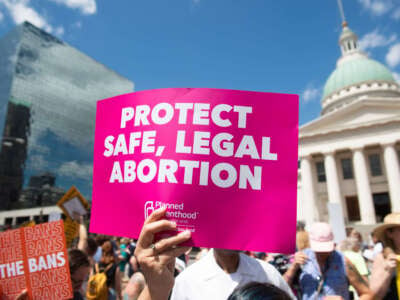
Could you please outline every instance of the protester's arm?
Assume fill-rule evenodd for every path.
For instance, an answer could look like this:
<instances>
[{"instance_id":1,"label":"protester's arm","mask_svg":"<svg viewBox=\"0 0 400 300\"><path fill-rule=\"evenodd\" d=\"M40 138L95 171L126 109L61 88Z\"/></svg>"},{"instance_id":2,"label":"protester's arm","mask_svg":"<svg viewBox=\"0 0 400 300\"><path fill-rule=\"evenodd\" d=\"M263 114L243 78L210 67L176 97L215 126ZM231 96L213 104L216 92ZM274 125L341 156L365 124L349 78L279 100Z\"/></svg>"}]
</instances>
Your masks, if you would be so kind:
<instances>
[{"instance_id":1,"label":"protester's arm","mask_svg":"<svg viewBox=\"0 0 400 300\"><path fill-rule=\"evenodd\" d=\"M19 293L21 294L18 294L15 298L15 300L29 300L28 290L26 289L23 290ZM0 299L6 299L6 296L4 296L0 285Z\"/></svg>"},{"instance_id":2,"label":"protester's arm","mask_svg":"<svg viewBox=\"0 0 400 300\"><path fill-rule=\"evenodd\" d=\"M300 267L305 264L308 258L307 255L300 251L298 252L296 252L294 257L294 261L292 264L284 274L283 277L288 284L290 285L292 284L296 274Z\"/></svg>"},{"instance_id":3,"label":"protester's arm","mask_svg":"<svg viewBox=\"0 0 400 300\"><path fill-rule=\"evenodd\" d=\"M396 268L397 264L396 254L388 254L387 259L384 258L382 252L376 255L374 260L371 275L371 289L375 295L378 299L382 299L387 292L392 278L392 274Z\"/></svg>"},{"instance_id":4,"label":"protester's arm","mask_svg":"<svg viewBox=\"0 0 400 300\"><path fill-rule=\"evenodd\" d=\"M368 284L359 273L356 268L351 262L351 261L346 258L345 257L346 271L349 282L355 289L358 295L360 300L374 299L372 291L370 289Z\"/></svg>"},{"instance_id":5,"label":"protester's arm","mask_svg":"<svg viewBox=\"0 0 400 300\"><path fill-rule=\"evenodd\" d=\"M190 238L190 231L182 232L174 236L162 239L156 242L154 250L151 246L154 242L154 235L159 232L163 231L176 230L176 223L161 219L165 216L166 208L160 208L152 213L146 220L142 228L135 252L135 255L146 280L147 285L138 300L167 300L174 284L174 273L175 257L179 256L187 251L189 247L176 247L180 244Z\"/></svg>"},{"instance_id":6,"label":"protester's arm","mask_svg":"<svg viewBox=\"0 0 400 300\"><path fill-rule=\"evenodd\" d=\"M119 261L123 261L124 258L121 250L119 249L115 252L115 256L119 258L118 259Z\"/></svg>"},{"instance_id":7,"label":"protester's arm","mask_svg":"<svg viewBox=\"0 0 400 300\"><path fill-rule=\"evenodd\" d=\"M84 224L84 220L83 216L79 216L78 218L79 226L79 239L77 247L80 250L86 253L87 253L88 244L87 241L88 237L87 230Z\"/></svg>"},{"instance_id":8,"label":"protester's arm","mask_svg":"<svg viewBox=\"0 0 400 300\"><path fill-rule=\"evenodd\" d=\"M129 261L130 264L132 268L133 272L137 272L139 269L138 263L135 256L133 255L132 255Z\"/></svg>"},{"instance_id":9,"label":"protester's arm","mask_svg":"<svg viewBox=\"0 0 400 300\"><path fill-rule=\"evenodd\" d=\"M367 265L364 260L364 258L361 262L362 262L362 266L360 262L360 266L361 267L356 267L362 277L363 278L365 282L369 283L369 279L368 276L370 273L368 269Z\"/></svg>"},{"instance_id":10,"label":"protester's arm","mask_svg":"<svg viewBox=\"0 0 400 300\"><path fill-rule=\"evenodd\" d=\"M117 299L120 300L124 299L122 297L121 279L121 273L118 266L116 267L115 276L115 290L117 295Z\"/></svg>"}]
</instances>

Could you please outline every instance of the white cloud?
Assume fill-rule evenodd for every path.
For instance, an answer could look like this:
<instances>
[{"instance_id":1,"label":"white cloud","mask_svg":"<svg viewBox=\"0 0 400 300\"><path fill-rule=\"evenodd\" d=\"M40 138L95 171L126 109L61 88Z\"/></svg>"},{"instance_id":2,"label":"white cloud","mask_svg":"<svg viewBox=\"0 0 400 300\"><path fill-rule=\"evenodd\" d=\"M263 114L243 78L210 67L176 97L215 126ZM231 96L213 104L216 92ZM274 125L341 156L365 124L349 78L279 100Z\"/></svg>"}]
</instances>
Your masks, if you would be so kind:
<instances>
[{"instance_id":1,"label":"white cloud","mask_svg":"<svg viewBox=\"0 0 400 300\"><path fill-rule=\"evenodd\" d=\"M389 66L393 68L400 64L400 43L397 43L395 44L389 48L389 50L386 56L386 61Z\"/></svg>"},{"instance_id":2,"label":"white cloud","mask_svg":"<svg viewBox=\"0 0 400 300\"><path fill-rule=\"evenodd\" d=\"M42 143L30 143L30 151L32 151L36 152L40 154L48 155L51 151L51 149L47 146Z\"/></svg>"},{"instance_id":3,"label":"white cloud","mask_svg":"<svg viewBox=\"0 0 400 300\"><path fill-rule=\"evenodd\" d=\"M359 40L359 44L360 48L364 50L371 49L373 48L386 46L391 44L397 40L397 35L395 34L394 33L387 37L380 33L378 29L375 29L375 30L371 32L366 34Z\"/></svg>"},{"instance_id":4,"label":"white cloud","mask_svg":"<svg viewBox=\"0 0 400 300\"><path fill-rule=\"evenodd\" d=\"M392 6L390 3L391 2L375 1L371 3L371 10L374 14L379 16L384 14L390 10Z\"/></svg>"},{"instance_id":5,"label":"white cloud","mask_svg":"<svg viewBox=\"0 0 400 300\"><path fill-rule=\"evenodd\" d=\"M49 0L60 4L61 4L73 9L77 9L81 11L81 13L88 15L95 14L97 10L96 0Z\"/></svg>"},{"instance_id":6,"label":"white cloud","mask_svg":"<svg viewBox=\"0 0 400 300\"><path fill-rule=\"evenodd\" d=\"M321 89L319 88L315 88L314 86L310 85L302 92L302 99L304 103L307 103L316 99L320 97L321 95Z\"/></svg>"},{"instance_id":7,"label":"white cloud","mask_svg":"<svg viewBox=\"0 0 400 300\"><path fill-rule=\"evenodd\" d=\"M15 24L20 24L26 21L30 22L37 27L54 34L58 36L62 36L64 34L65 30L63 26L54 27L49 23L47 19L36 10L30 4L31 0L0 0L0 5L2 5L6 10ZM88 15L96 13L97 9L96 0L49 0L66 6L69 8L79 10L84 14ZM76 22L76 28L81 28L82 25L80 21ZM0 10L0 23L3 18L3 14Z\"/></svg>"},{"instance_id":8,"label":"white cloud","mask_svg":"<svg viewBox=\"0 0 400 300\"><path fill-rule=\"evenodd\" d=\"M62 36L64 33L65 32L64 27L60 26L54 29L54 34L58 36Z\"/></svg>"},{"instance_id":9,"label":"white cloud","mask_svg":"<svg viewBox=\"0 0 400 300\"><path fill-rule=\"evenodd\" d=\"M48 163L46 159L44 159L44 156L40 155L31 155L29 159L30 159L29 164L32 169L36 171L42 171L48 168Z\"/></svg>"},{"instance_id":10,"label":"white cloud","mask_svg":"<svg viewBox=\"0 0 400 300\"><path fill-rule=\"evenodd\" d=\"M43 29L49 32L53 32L53 27L48 23L46 19L35 10L29 6L29 0L0 0L0 3L4 5L14 22L14 23L19 24L24 23L22 22L27 21L38 27Z\"/></svg>"},{"instance_id":11,"label":"white cloud","mask_svg":"<svg viewBox=\"0 0 400 300\"><path fill-rule=\"evenodd\" d=\"M396 8L398 9L395 9L391 16L392 18L396 20L400 20L400 7Z\"/></svg>"},{"instance_id":12,"label":"white cloud","mask_svg":"<svg viewBox=\"0 0 400 300\"><path fill-rule=\"evenodd\" d=\"M392 1L390 0L359 0L360 4L362 5L364 9L368 11L373 15L377 16L381 16L385 14L391 10L393 6Z\"/></svg>"},{"instance_id":13,"label":"white cloud","mask_svg":"<svg viewBox=\"0 0 400 300\"><path fill-rule=\"evenodd\" d=\"M82 28L82 22L80 21L78 21L74 23L73 22L72 27L76 28L80 28L78 29Z\"/></svg>"},{"instance_id":14,"label":"white cloud","mask_svg":"<svg viewBox=\"0 0 400 300\"><path fill-rule=\"evenodd\" d=\"M81 179L87 180L91 180L92 178L92 164L85 164L79 163L76 161L70 161L62 164L59 168L57 172L58 175L64 176Z\"/></svg>"},{"instance_id":15,"label":"white cloud","mask_svg":"<svg viewBox=\"0 0 400 300\"><path fill-rule=\"evenodd\" d=\"M392 72L394 78L399 85L400 83L400 73L394 72Z\"/></svg>"}]
</instances>

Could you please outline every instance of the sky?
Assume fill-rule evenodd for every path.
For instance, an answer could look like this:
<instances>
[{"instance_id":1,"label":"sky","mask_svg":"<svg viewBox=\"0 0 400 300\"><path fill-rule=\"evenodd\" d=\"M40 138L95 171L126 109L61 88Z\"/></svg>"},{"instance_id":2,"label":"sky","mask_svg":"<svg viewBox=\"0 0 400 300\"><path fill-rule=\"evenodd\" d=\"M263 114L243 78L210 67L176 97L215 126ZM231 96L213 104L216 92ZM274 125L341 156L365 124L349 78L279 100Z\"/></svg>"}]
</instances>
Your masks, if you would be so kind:
<instances>
[{"instance_id":1,"label":"sky","mask_svg":"<svg viewBox=\"0 0 400 300\"><path fill-rule=\"evenodd\" d=\"M64 41L134 82L136 91L172 87L206 87L270 92L293 93L300 95L300 126L320 116L321 107L320 102L324 83L333 70L340 55L338 40L341 30L341 18L336 0L309 0L305 1L285 0L275 1L267 0L56 0L0 0L0 37L17 25L26 20L60 38ZM358 35L361 47L373 58L389 67L400 83L400 0L343 0L344 12L350 28Z\"/></svg>"}]
</instances>

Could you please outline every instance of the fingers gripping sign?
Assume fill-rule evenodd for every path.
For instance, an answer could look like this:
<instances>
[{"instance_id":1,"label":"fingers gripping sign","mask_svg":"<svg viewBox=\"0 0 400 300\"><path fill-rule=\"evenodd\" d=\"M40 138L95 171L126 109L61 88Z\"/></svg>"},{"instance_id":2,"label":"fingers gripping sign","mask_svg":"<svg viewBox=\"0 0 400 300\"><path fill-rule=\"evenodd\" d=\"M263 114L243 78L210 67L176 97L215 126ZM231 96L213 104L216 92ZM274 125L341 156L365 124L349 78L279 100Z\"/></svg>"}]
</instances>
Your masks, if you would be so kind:
<instances>
[{"instance_id":1,"label":"fingers gripping sign","mask_svg":"<svg viewBox=\"0 0 400 300\"><path fill-rule=\"evenodd\" d=\"M152 213L145 221L141 231L135 252L135 255L146 279L147 285L144 295L147 294L151 295L151 299L166 299L168 296L174 284L174 272L175 258L184 253L190 248L187 247L179 247L180 244L190 239L190 231L185 231L173 236L164 238L154 243L155 234L164 231L176 231L176 223L163 219L166 212L166 208L160 208Z\"/></svg>"}]
</instances>

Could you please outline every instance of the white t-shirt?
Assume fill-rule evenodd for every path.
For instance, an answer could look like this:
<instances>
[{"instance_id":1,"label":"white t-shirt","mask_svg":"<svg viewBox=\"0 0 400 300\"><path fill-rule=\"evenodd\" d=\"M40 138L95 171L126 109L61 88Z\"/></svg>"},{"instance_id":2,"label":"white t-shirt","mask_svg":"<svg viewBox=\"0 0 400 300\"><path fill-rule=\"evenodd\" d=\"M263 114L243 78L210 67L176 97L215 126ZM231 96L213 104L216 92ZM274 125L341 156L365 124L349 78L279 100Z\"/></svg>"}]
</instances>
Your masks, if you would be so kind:
<instances>
[{"instance_id":1,"label":"white t-shirt","mask_svg":"<svg viewBox=\"0 0 400 300\"><path fill-rule=\"evenodd\" d=\"M186 299L191 300L202 300L206 299L211 300L226 300L236 287L244 285L250 282L254 282L269 283L274 285L286 292L294 299L296 299L291 290L278 271L272 265L260 260L252 258L240 252L240 257L238 269L235 273L228 274L221 269L214 258L214 251L211 249L205 257L190 266L177 277L175 283L170 300L182 300Z\"/></svg>"}]
</instances>

